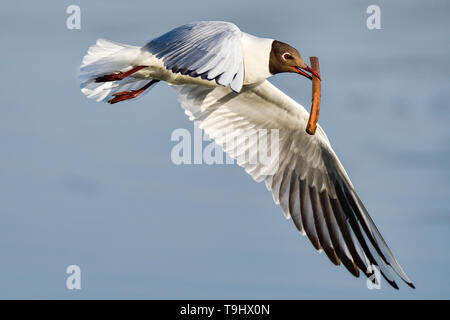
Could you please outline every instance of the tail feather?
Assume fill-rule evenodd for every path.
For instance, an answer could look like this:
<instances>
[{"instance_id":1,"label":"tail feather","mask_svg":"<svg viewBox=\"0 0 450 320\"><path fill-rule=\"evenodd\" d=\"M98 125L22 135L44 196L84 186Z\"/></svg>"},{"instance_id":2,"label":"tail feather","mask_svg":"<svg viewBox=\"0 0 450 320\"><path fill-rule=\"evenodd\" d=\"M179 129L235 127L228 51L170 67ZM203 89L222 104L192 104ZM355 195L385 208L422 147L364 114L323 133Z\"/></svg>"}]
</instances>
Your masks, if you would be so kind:
<instances>
[{"instance_id":1,"label":"tail feather","mask_svg":"<svg viewBox=\"0 0 450 320\"><path fill-rule=\"evenodd\" d=\"M112 55L123 49L131 46L103 39L98 39L95 44L88 49L87 54L83 58L81 68L83 68L98 61L99 59L107 57Z\"/></svg>"},{"instance_id":2,"label":"tail feather","mask_svg":"<svg viewBox=\"0 0 450 320\"><path fill-rule=\"evenodd\" d=\"M80 68L79 79L81 91L89 98L106 102L112 98L114 93L121 91L126 91L137 90L146 84L150 79L143 80L131 77L118 81L104 82L95 82L95 78L108 74L119 72L125 72L133 68L134 62L139 56L141 52L141 48L137 46L133 46L119 43L103 39L98 39L95 44L88 49L87 53L83 58Z\"/></svg>"}]
</instances>

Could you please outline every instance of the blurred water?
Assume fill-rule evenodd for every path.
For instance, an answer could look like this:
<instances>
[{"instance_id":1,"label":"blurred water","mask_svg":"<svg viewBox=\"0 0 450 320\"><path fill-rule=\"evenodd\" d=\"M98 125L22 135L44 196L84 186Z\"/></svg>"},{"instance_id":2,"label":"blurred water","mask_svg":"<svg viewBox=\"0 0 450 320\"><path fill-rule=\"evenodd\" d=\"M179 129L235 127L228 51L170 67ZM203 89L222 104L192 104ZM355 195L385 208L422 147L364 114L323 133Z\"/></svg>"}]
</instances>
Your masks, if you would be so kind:
<instances>
[{"instance_id":1,"label":"blurred water","mask_svg":"<svg viewBox=\"0 0 450 320\"><path fill-rule=\"evenodd\" d=\"M81 30L68 30L65 25L69 1L4 3L0 12L2 52L0 127L0 253L0 298L360 298L450 298L449 266L450 210L449 186L450 130L449 52L450 8L448 1L376 1L381 8L382 30L366 29L366 9L371 1L296 1L279 3L271 1L234 1L204 1L136 1L132 2L79 1L82 17ZM400 290L366 290L365 280L352 278L343 268L333 267L325 256L317 254L307 240L298 234L290 221L286 221L263 185L254 183L238 166L175 166L170 162L171 134L175 128L193 128L178 105L174 91L161 83L143 99L129 104L110 106L88 101L78 90L75 73L86 50L99 37L132 44L142 44L176 26L196 20L222 20L235 22L243 31L284 41L296 46L305 58L314 54L320 58L323 78L323 97L320 121L376 223L418 289L413 291L403 285ZM271 80L300 103L309 106L311 88L308 82L293 75L278 75ZM80 265L82 272L82 291L70 291L65 288L65 268L71 264Z\"/></svg>"}]
</instances>

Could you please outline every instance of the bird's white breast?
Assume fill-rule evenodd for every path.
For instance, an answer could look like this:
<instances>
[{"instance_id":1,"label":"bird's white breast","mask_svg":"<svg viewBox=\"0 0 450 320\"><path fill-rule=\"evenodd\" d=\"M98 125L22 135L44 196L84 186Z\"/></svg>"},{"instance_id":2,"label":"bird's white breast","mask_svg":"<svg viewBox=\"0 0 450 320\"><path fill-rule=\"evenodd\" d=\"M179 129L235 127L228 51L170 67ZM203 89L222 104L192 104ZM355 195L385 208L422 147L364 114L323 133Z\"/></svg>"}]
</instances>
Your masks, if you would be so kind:
<instances>
[{"instance_id":1,"label":"bird's white breast","mask_svg":"<svg viewBox=\"0 0 450 320\"><path fill-rule=\"evenodd\" d=\"M244 68L245 72L244 79L244 84L249 84L258 82L264 80L272 75L269 70L269 62L273 39L262 38L256 37L246 33L242 32L242 37L241 39L243 48L244 62Z\"/></svg>"}]
</instances>

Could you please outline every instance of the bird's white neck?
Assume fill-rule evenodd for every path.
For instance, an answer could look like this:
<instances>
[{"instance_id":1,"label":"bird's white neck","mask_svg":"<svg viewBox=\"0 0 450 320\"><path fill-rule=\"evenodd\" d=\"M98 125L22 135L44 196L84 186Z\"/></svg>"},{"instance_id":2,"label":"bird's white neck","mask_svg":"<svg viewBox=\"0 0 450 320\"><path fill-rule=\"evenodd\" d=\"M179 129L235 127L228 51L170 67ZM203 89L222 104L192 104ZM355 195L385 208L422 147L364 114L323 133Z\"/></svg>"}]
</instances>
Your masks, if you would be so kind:
<instances>
[{"instance_id":1,"label":"bird's white neck","mask_svg":"<svg viewBox=\"0 0 450 320\"><path fill-rule=\"evenodd\" d=\"M258 82L264 80L272 75L269 70L269 62L273 39L261 38L253 36L249 34L242 32L242 40L244 59L244 70L245 68L244 84L249 84Z\"/></svg>"}]
</instances>

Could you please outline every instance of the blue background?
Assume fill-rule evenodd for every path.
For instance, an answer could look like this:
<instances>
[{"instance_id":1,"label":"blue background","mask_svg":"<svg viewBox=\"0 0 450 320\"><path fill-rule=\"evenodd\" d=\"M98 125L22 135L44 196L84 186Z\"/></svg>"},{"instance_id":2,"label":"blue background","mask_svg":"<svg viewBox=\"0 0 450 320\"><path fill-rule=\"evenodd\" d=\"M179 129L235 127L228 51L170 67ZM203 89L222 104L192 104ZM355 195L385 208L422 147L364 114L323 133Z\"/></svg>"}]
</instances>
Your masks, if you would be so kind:
<instances>
[{"instance_id":1,"label":"blue background","mask_svg":"<svg viewBox=\"0 0 450 320\"><path fill-rule=\"evenodd\" d=\"M0 18L2 69L0 81L0 298L262 298L266 299L341 298L450 298L450 257L448 246L450 239L449 190L450 122L450 40L450 5L448 1L200 1L61 1L33 2L17 0L3 3ZM321 123L365 204L391 248L417 287L415 291L402 284L399 292L383 284L382 290L367 290L364 279L355 279L342 267L334 267L324 254L318 254L306 238L299 235L291 221L286 221L263 184L257 184L237 165L174 165L170 160L172 130L179 128L194 129L177 103L174 90L162 83L139 101L111 106L86 99L77 87L76 72L87 49L98 37L139 45L179 25L196 20L222 20L234 22L245 32L291 43L305 57L320 56L323 85ZM312 89L308 81L292 74L282 74L272 78L273 83L308 108ZM66 290L66 266L78 264L82 271L82 290ZM381 30L367 30L366 9L371 3L381 6ZM81 30L68 30L66 9L72 3L81 7Z\"/></svg>"}]
</instances>

